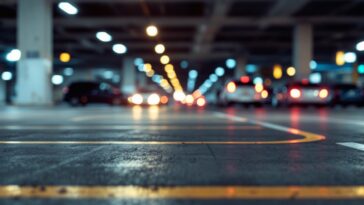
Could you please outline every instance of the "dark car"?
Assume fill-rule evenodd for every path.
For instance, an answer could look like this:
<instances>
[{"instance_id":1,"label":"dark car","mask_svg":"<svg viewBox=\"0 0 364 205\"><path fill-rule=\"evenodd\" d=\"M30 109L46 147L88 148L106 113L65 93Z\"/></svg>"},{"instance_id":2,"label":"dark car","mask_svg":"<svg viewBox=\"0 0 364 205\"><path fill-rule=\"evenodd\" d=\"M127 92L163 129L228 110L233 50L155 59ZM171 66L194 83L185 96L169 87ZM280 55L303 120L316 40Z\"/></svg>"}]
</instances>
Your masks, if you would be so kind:
<instances>
[{"instance_id":1,"label":"dark car","mask_svg":"<svg viewBox=\"0 0 364 205\"><path fill-rule=\"evenodd\" d=\"M360 106L364 105L364 90L361 88L353 84L336 84L331 87L334 91L334 96L333 103L346 106L344 105L355 105Z\"/></svg>"},{"instance_id":2,"label":"dark car","mask_svg":"<svg viewBox=\"0 0 364 205\"><path fill-rule=\"evenodd\" d=\"M118 105L122 104L126 102L121 93L119 89L109 84L101 82L75 82L70 85L64 89L64 101L68 103L73 106L82 105L86 105L90 103L103 103L113 105Z\"/></svg>"}]
</instances>

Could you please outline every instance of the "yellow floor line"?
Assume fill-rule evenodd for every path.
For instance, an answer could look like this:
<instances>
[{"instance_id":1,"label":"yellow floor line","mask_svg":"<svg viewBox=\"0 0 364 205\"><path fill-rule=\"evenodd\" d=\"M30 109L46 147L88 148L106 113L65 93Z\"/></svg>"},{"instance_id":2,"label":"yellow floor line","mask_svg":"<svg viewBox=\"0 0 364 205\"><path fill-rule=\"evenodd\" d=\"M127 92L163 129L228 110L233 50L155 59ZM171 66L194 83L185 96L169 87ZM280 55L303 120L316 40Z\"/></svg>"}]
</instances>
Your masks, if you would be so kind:
<instances>
[{"instance_id":1,"label":"yellow floor line","mask_svg":"<svg viewBox=\"0 0 364 205\"><path fill-rule=\"evenodd\" d=\"M99 199L115 198L124 199L136 198L139 199L364 199L364 186L275 186L271 187L239 186L187 186L165 187L152 187L130 186L44 186L40 187L8 185L10 186L0 186L0 198L66 198L76 198L80 199L84 198Z\"/></svg>"}]
</instances>

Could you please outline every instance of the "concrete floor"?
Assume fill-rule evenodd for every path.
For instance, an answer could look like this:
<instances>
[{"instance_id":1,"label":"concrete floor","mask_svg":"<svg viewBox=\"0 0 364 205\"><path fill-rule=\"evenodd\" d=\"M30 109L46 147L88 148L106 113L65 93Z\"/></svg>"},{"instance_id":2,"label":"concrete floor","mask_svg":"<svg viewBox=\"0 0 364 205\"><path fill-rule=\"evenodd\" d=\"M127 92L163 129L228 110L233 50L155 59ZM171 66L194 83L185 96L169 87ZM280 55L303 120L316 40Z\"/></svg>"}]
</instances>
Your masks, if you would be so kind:
<instances>
[{"instance_id":1,"label":"concrete floor","mask_svg":"<svg viewBox=\"0 0 364 205\"><path fill-rule=\"evenodd\" d=\"M213 108L201 109L177 107L166 107L156 108L93 106L81 108L59 107L51 108L28 108L0 107L0 204L196 204L219 204L228 202L232 204L305 204L364 204L364 109L354 108L303 108L282 109L233 107L228 109Z\"/></svg>"}]
</instances>

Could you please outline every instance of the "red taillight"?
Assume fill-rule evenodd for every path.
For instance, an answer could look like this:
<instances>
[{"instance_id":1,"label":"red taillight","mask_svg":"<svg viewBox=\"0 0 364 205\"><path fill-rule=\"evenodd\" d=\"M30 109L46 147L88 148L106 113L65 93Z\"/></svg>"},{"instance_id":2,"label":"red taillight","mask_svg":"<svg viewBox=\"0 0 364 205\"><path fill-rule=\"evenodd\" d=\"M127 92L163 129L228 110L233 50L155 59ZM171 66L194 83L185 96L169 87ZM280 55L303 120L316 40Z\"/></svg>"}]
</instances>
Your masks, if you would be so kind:
<instances>
[{"instance_id":1,"label":"red taillight","mask_svg":"<svg viewBox=\"0 0 364 205\"><path fill-rule=\"evenodd\" d=\"M250 79L249 76L242 76L240 79L241 82L244 83L249 83Z\"/></svg>"},{"instance_id":2,"label":"red taillight","mask_svg":"<svg viewBox=\"0 0 364 205\"><path fill-rule=\"evenodd\" d=\"M226 88L229 93L231 93L235 92L236 88L236 84L233 82L229 82L226 87Z\"/></svg>"},{"instance_id":3,"label":"red taillight","mask_svg":"<svg viewBox=\"0 0 364 205\"><path fill-rule=\"evenodd\" d=\"M301 97L301 91L299 89L295 88L290 90L290 95L291 97L296 99L300 97Z\"/></svg>"},{"instance_id":4,"label":"red taillight","mask_svg":"<svg viewBox=\"0 0 364 205\"><path fill-rule=\"evenodd\" d=\"M329 91L326 89L321 89L319 92L319 97L322 98L327 98L329 94Z\"/></svg>"}]
</instances>

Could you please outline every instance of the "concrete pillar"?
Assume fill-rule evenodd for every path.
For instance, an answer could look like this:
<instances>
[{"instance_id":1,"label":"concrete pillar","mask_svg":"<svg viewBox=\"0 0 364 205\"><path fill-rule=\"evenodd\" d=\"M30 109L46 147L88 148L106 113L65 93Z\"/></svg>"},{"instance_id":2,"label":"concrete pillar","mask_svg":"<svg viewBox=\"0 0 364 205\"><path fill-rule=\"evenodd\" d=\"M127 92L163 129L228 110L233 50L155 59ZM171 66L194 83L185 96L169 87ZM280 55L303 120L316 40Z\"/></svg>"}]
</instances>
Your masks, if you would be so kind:
<instances>
[{"instance_id":1,"label":"concrete pillar","mask_svg":"<svg viewBox=\"0 0 364 205\"><path fill-rule=\"evenodd\" d=\"M125 94L131 94L135 92L136 90L136 71L133 59L131 58L125 58L123 61L122 67L121 82L121 91Z\"/></svg>"},{"instance_id":2,"label":"concrete pillar","mask_svg":"<svg viewBox=\"0 0 364 205\"><path fill-rule=\"evenodd\" d=\"M304 79L308 79L311 72L310 65L310 63L313 58L313 29L311 24L298 24L300 25L296 25L294 32L293 53L293 62L297 72L296 75L296 79L299 80Z\"/></svg>"},{"instance_id":3,"label":"concrete pillar","mask_svg":"<svg viewBox=\"0 0 364 205\"><path fill-rule=\"evenodd\" d=\"M17 65L16 94L16 104L21 105L49 105L53 103L52 90L52 86L50 80L52 69L53 50L52 47L53 42L52 37L52 1L46 0L18 0L17 21L17 42L18 48L22 52L22 56Z\"/></svg>"},{"instance_id":4,"label":"concrete pillar","mask_svg":"<svg viewBox=\"0 0 364 205\"><path fill-rule=\"evenodd\" d=\"M6 82L4 80L0 79L0 105L4 105L6 102ZM0 73L1 75L1 71Z\"/></svg>"},{"instance_id":5,"label":"concrete pillar","mask_svg":"<svg viewBox=\"0 0 364 205\"><path fill-rule=\"evenodd\" d=\"M237 63L236 67L234 71L234 78L239 79L240 79L241 76L246 75L246 63L247 65L246 57L238 57L236 61L237 61Z\"/></svg>"}]
</instances>

